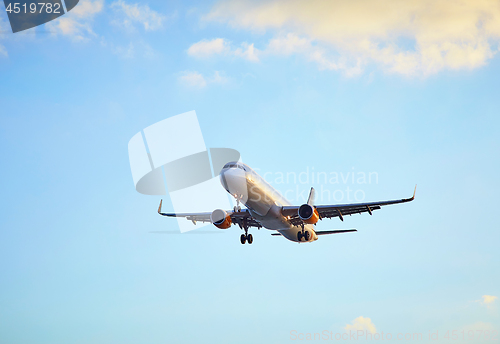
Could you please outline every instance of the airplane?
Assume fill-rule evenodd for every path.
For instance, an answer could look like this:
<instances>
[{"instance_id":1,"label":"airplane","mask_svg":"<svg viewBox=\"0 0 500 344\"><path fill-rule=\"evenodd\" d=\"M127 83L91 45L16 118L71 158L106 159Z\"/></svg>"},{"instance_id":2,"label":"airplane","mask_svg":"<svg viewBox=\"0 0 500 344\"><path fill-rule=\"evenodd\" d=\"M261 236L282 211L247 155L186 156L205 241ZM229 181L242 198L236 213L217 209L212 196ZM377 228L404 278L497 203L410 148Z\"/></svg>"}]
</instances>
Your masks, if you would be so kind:
<instances>
[{"instance_id":1,"label":"airplane","mask_svg":"<svg viewBox=\"0 0 500 344\"><path fill-rule=\"evenodd\" d=\"M228 229L232 224L236 224L246 232L240 236L240 244L252 244L253 236L247 232L251 227L268 229L274 231L271 235L282 236L291 241L300 243L305 242L313 242L318 240L318 236L339 233L356 232L356 229L318 231L313 228L320 219L337 217L343 222L345 216L367 212L371 215L374 210L378 210L382 206L413 201L415 197L416 185L412 198L376 202L332 205L314 205L315 189L311 188L307 203L298 206L292 205L277 191L251 168L243 163L235 161L225 164L220 173L220 180L223 187L236 199L237 205L231 210L216 209L212 212L192 213L161 213L162 199L157 212L162 216L173 217L182 217L193 222L210 222L220 229ZM240 202L245 205L246 209L241 209Z\"/></svg>"}]
</instances>

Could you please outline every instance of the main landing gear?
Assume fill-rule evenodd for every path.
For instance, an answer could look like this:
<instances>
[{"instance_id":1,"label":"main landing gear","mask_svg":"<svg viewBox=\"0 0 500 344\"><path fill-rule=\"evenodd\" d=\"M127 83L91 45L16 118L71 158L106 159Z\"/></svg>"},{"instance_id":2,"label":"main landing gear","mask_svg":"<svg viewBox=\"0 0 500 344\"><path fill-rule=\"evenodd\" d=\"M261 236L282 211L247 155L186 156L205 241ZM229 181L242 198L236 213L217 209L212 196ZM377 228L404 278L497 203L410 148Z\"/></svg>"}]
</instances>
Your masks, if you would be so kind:
<instances>
[{"instance_id":1,"label":"main landing gear","mask_svg":"<svg viewBox=\"0 0 500 344\"><path fill-rule=\"evenodd\" d=\"M299 242L301 242L303 237L305 239L304 241L308 242L310 240L311 236L310 232L306 230L304 230L304 226L302 226L302 231L299 231L297 234L297 238Z\"/></svg>"},{"instance_id":2,"label":"main landing gear","mask_svg":"<svg viewBox=\"0 0 500 344\"><path fill-rule=\"evenodd\" d=\"M252 234L243 234L240 236L240 240L241 244L245 244L245 242L249 242L247 243L252 244L253 240L253 238Z\"/></svg>"},{"instance_id":3,"label":"main landing gear","mask_svg":"<svg viewBox=\"0 0 500 344\"><path fill-rule=\"evenodd\" d=\"M245 234L243 234L240 236L240 240L241 244L245 244L245 242L248 242L250 244L252 244L253 240L253 238L252 234L249 234L248 231L249 226L248 225L245 220L244 220L241 227L241 224L240 227L245 230Z\"/></svg>"}]
</instances>

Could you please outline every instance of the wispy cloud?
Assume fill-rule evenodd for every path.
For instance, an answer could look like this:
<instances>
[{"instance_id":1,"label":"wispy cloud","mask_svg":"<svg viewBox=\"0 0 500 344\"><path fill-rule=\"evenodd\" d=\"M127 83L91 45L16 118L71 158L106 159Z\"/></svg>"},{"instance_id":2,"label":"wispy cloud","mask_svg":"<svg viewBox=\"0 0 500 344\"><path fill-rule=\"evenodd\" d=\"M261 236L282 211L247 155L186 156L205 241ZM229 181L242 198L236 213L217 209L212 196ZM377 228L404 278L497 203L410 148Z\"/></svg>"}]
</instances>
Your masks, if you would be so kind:
<instances>
[{"instance_id":1,"label":"wispy cloud","mask_svg":"<svg viewBox=\"0 0 500 344\"><path fill-rule=\"evenodd\" d=\"M203 75L202 74L195 71L185 71L179 76L178 80L185 86L193 88L202 88L206 87L207 83Z\"/></svg>"},{"instance_id":2,"label":"wispy cloud","mask_svg":"<svg viewBox=\"0 0 500 344\"><path fill-rule=\"evenodd\" d=\"M254 47L254 44L249 44L245 42L241 43L240 47L233 48L230 42L222 38L217 38L210 40L202 40L190 46L187 51L188 55L198 58L208 58L216 55L237 56L253 62L259 62L259 56L260 51Z\"/></svg>"},{"instance_id":3,"label":"wispy cloud","mask_svg":"<svg viewBox=\"0 0 500 344\"><path fill-rule=\"evenodd\" d=\"M258 62L261 58L271 55L279 55L288 56L294 54L299 54L306 57L307 60L316 62L320 70L341 70L348 76L360 74L362 71L359 60L355 61L348 61L344 58L334 61L330 59L324 49L315 45L311 39L297 36L296 34L288 33L271 39L267 45L262 49L255 48L254 43L250 44L246 42L241 43L239 48L233 48L230 42L223 38L218 38L210 40L202 40L190 46L188 50L188 55L198 58L209 58L218 55L230 56L242 58L254 62Z\"/></svg>"},{"instance_id":4,"label":"wispy cloud","mask_svg":"<svg viewBox=\"0 0 500 344\"><path fill-rule=\"evenodd\" d=\"M210 40L203 40L193 44L189 47L187 51L188 55L199 58L204 58L212 56L218 54L226 53L230 51L229 42L221 38L218 38Z\"/></svg>"},{"instance_id":5,"label":"wispy cloud","mask_svg":"<svg viewBox=\"0 0 500 344\"><path fill-rule=\"evenodd\" d=\"M118 0L111 4L111 8L123 16L119 19L117 19L113 22L116 24L130 29L134 27L134 24L139 24L143 26L145 31L153 31L162 28L167 16L153 10L148 5L133 3L135 4L129 4L122 0Z\"/></svg>"},{"instance_id":6,"label":"wispy cloud","mask_svg":"<svg viewBox=\"0 0 500 344\"><path fill-rule=\"evenodd\" d=\"M51 22L47 23L46 27L55 34L66 35L77 41L86 40L90 36L95 36L91 25L95 15L103 10L103 0L81 0L75 8L66 14Z\"/></svg>"},{"instance_id":7,"label":"wispy cloud","mask_svg":"<svg viewBox=\"0 0 500 344\"><path fill-rule=\"evenodd\" d=\"M154 59L160 57L157 51L153 49L150 45L143 41L139 40L132 41L125 45L118 45L111 41L107 41L104 37L101 40L101 45L108 48L114 54L118 56L123 59L133 59L137 58Z\"/></svg>"},{"instance_id":8,"label":"wispy cloud","mask_svg":"<svg viewBox=\"0 0 500 344\"><path fill-rule=\"evenodd\" d=\"M306 38L302 38L297 35L292 33L287 33L289 34L274 38L270 40L267 48L268 52L275 54L288 55L296 53L301 53L305 51L309 51L312 49L311 40Z\"/></svg>"},{"instance_id":9,"label":"wispy cloud","mask_svg":"<svg viewBox=\"0 0 500 344\"><path fill-rule=\"evenodd\" d=\"M224 75L225 74L219 71L215 71L213 77L209 79L210 84L211 83L218 84L223 84L228 82L229 80L229 78Z\"/></svg>"},{"instance_id":10,"label":"wispy cloud","mask_svg":"<svg viewBox=\"0 0 500 344\"><path fill-rule=\"evenodd\" d=\"M9 29L7 25L0 16L0 32L2 31L8 31ZM7 57L8 55L6 48L1 44L0 45L0 56L2 56ZM2 39L2 36L4 36L0 33L0 39Z\"/></svg>"},{"instance_id":11,"label":"wispy cloud","mask_svg":"<svg viewBox=\"0 0 500 344\"><path fill-rule=\"evenodd\" d=\"M191 88L196 88L200 89L205 87L209 84L223 84L228 82L229 80L223 73L219 71L215 71L212 77L207 78L200 73L196 71L184 71L178 78L179 82L185 86Z\"/></svg>"},{"instance_id":12,"label":"wispy cloud","mask_svg":"<svg viewBox=\"0 0 500 344\"><path fill-rule=\"evenodd\" d=\"M370 63L378 65L385 71L410 76L427 76L445 69L473 69L485 65L498 51L498 44L500 37L500 7L497 2L485 0L471 1L409 0L405 1L393 0L372 1L368 0L344 1L312 0L308 1L290 0L256 1L244 0L220 1L203 19L207 21L217 21L227 23L231 26L262 33L269 30L281 34L285 32L317 44L321 49L313 51L311 60L317 62L322 69L361 71ZM285 54L303 53L297 47L308 42L299 40L283 46ZM280 42L276 41L271 46L277 47Z\"/></svg>"},{"instance_id":13,"label":"wispy cloud","mask_svg":"<svg viewBox=\"0 0 500 344\"><path fill-rule=\"evenodd\" d=\"M0 44L0 55L1 55L5 57L9 56L8 55L7 51L4 46Z\"/></svg>"},{"instance_id":14,"label":"wispy cloud","mask_svg":"<svg viewBox=\"0 0 500 344\"><path fill-rule=\"evenodd\" d=\"M0 18L0 32L3 31L7 31L10 29L7 24L7 23L4 22L2 18ZM0 46L0 56L3 56L6 57L10 55L7 52L7 50L1 43ZM1 32L0 35L0 41L3 37L2 33Z\"/></svg>"},{"instance_id":15,"label":"wispy cloud","mask_svg":"<svg viewBox=\"0 0 500 344\"><path fill-rule=\"evenodd\" d=\"M364 331L368 331L373 334L377 332L375 326L372 322L370 318L365 318L367 317L360 316L352 321L352 324L347 324L344 329L347 331L355 331L359 330Z\"/></svg>"},{"instance_id":16,"label":"wispy cloud","mask_svg":"<svg viewBox=\"0 0 500 344\"><path fill-rule=\"evenodd\" d=\"M285 55L286 56L294 54L301 55L310 61L315 62L320 70L342 70L346 76L353 76L362 73L361 63L360 59L349 59L342 57L335 59L329 57L326 49L315 44L311 38L300 37L292 32L287 34L271 39L266 49L264 49L263 54Z\"/></svg>"},{"instance_id":17,"label":"wispy cloud","mask_svg":"<svg viewBox=\"0 0 500 344\"><path fill-rule=\"evenodd\" d=\"M243 44L242 42L242 47L234 50L234 55L245 59L253 62L257 62L259 61L259 57L258 56L260 52L259 50L254 47L254 44L249 44L245 42Z\"/></svg>"},{"instance_id":18,"label":"wispy cloud","mask_svg":"<svg viewBox=\"0 0 500 344\"><path fill-rule=\"evenodd\" d=\"M494 304L494 303L498 298L497 296L487 295L483 295L482 298L483 299L478 301L487 306L490 306Z\"/></svg>"}]
</instances>

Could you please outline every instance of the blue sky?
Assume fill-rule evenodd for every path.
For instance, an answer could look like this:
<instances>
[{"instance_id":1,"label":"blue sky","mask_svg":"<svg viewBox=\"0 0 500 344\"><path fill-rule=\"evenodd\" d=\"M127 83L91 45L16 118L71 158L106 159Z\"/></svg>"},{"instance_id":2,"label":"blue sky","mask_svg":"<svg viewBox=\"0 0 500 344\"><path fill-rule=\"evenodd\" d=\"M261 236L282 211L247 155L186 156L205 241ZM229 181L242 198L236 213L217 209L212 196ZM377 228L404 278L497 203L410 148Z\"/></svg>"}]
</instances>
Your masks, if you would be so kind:
<instances>
[{"instance_id":1,"label":"blue sky","mask_svg":"<svg viewBox=\"0 0 500 344\"><path fill-rule=\"evenodd\" d=\"M0 149L3 183L0 211L0 343L256 343L293 343L290 333L343 332L350 328L395 334L439 332L441 344L446 330L500 330L498 303L500 258L497 213L499 154L499 72L498 46L500 14L498 2L380 2L289 2L142 2L82 1L70 14L24 33L11 34L5 11L0 16ZM358 233L321 237L315 244L297 244L271 236L268 230L254 231L254 244L241 246L237 227L220 234L153 234L149 231L177 230L177 223L156 215L159 197L141 195L135 191L128 160L127 143L134 134L153 123L190 110L196 110L207 147L230 147L239 150L245 162L262 173L300 173L308 169L330 173L377 172L379 182L326 184L331 190L362 189L365 201L408 197L418 183L416 200L409 204L387 207L372 214L320 222L318 229L358 228ZM450 341L457 343L492 343L475 335L474 340ZM274 183L282 193L296 185ZM297 190L309 190L311 184L300 183ZM172 206L166 198L163 210Z\"/></svg>"}]
</instances>

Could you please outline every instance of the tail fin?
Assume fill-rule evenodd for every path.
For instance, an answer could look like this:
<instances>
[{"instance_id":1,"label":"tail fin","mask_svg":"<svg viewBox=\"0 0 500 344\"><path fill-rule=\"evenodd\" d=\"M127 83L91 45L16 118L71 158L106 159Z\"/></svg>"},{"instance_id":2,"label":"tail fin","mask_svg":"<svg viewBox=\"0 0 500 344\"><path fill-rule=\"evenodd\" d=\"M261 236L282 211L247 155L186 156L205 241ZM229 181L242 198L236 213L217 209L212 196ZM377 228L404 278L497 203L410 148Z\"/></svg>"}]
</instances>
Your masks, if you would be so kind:
<instances>
[{"instance_id":1,"label":"tail fin","mask_svg":"<svg viewBox=\"0 0 500 344\"><path fill-rule=\"evenodd\" d=\"M314 206L315 195L315 191L313 187L312 186L310 192L309 197L307 203L308 204L311 206Z\"/></svg>"}]
</instances>

